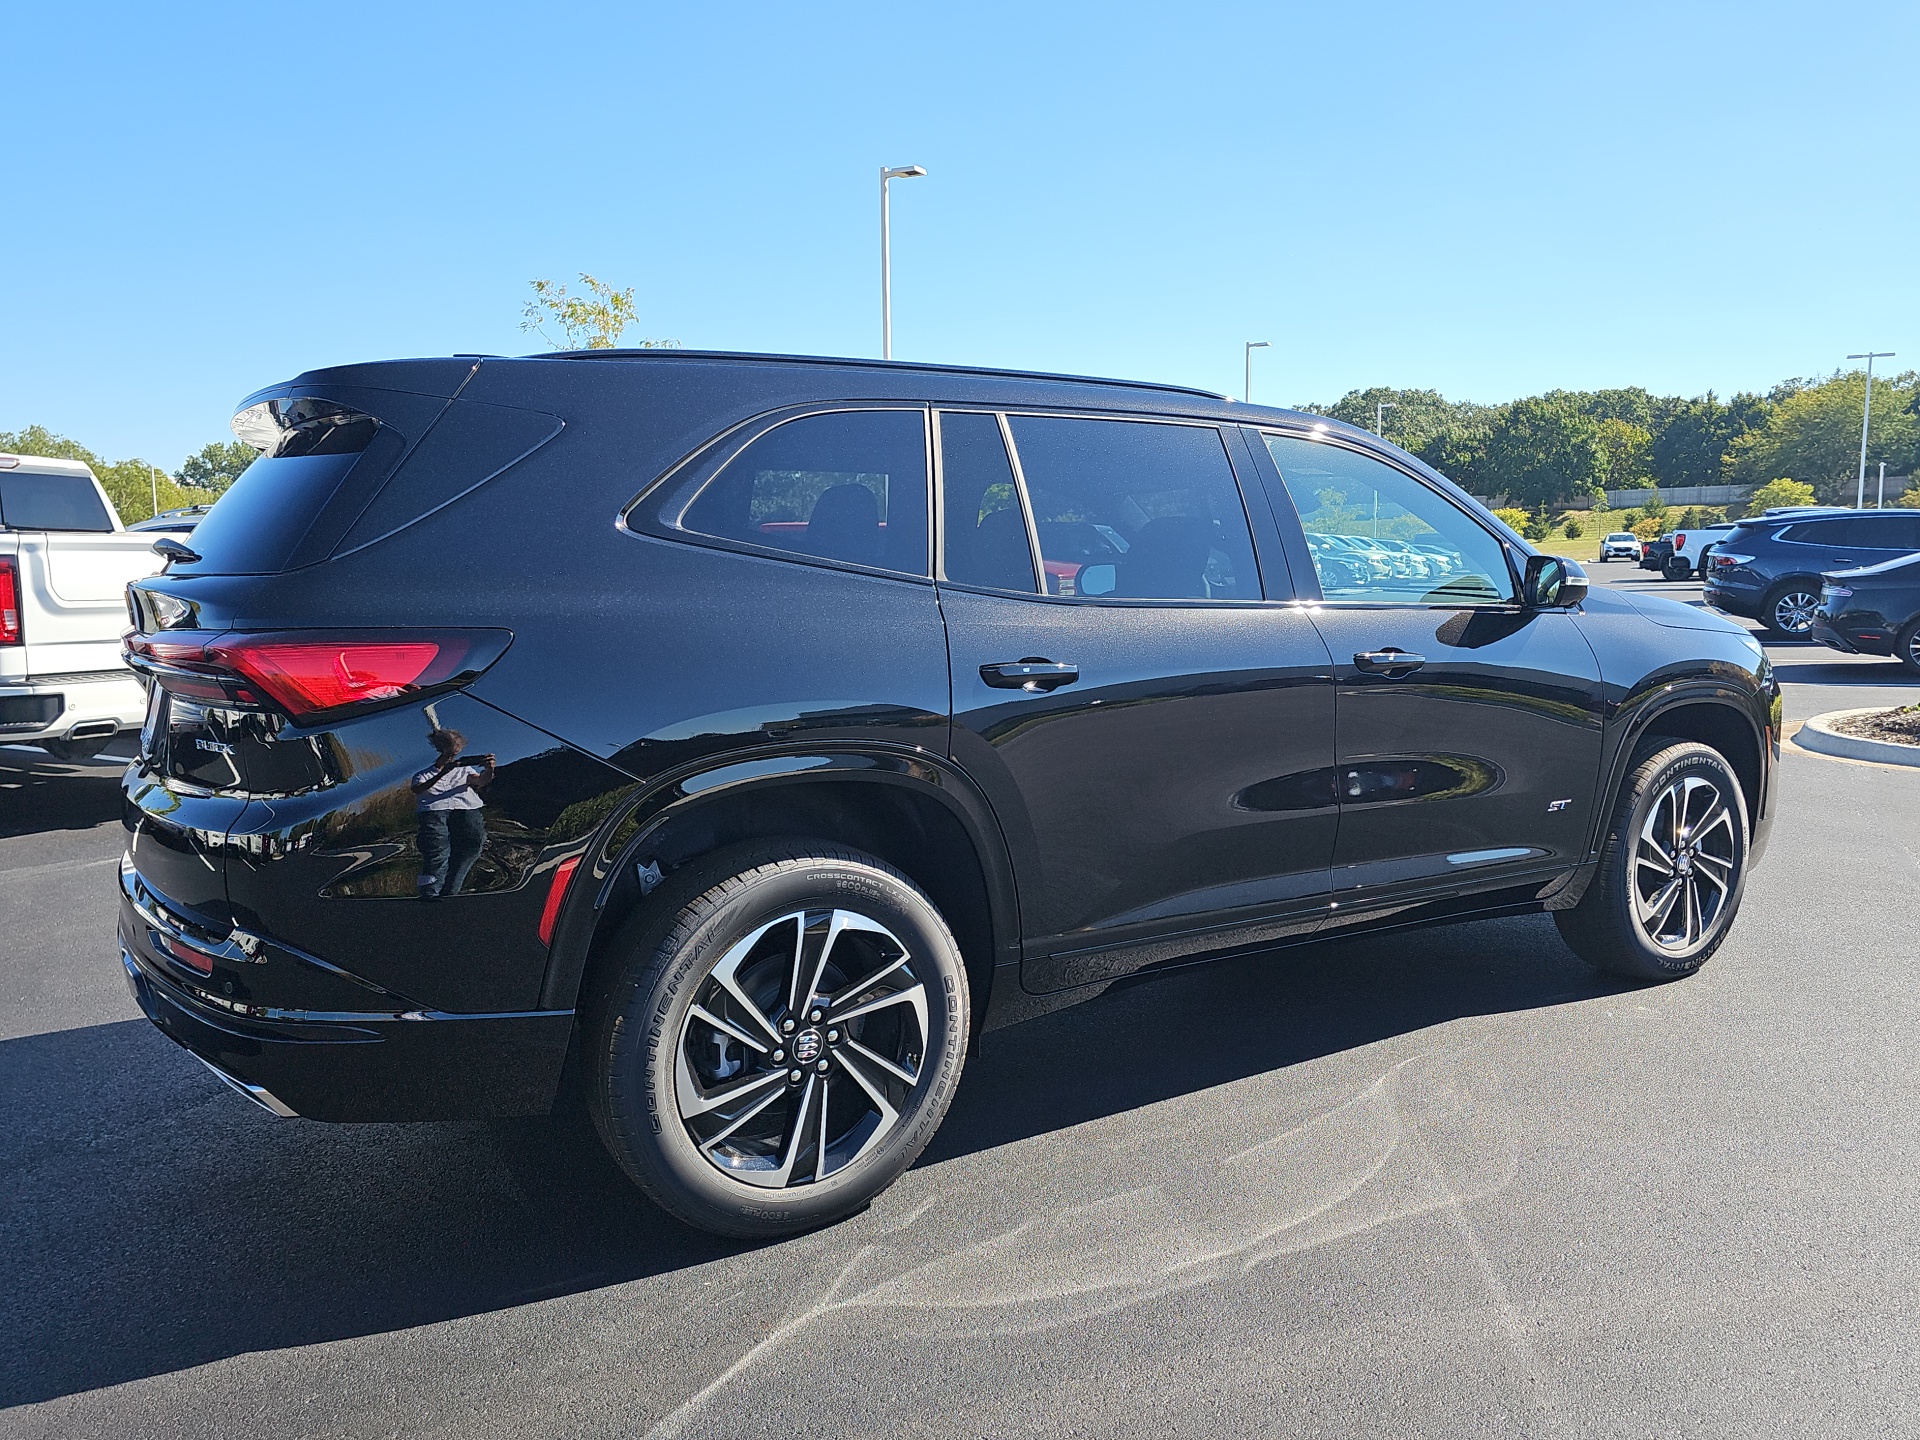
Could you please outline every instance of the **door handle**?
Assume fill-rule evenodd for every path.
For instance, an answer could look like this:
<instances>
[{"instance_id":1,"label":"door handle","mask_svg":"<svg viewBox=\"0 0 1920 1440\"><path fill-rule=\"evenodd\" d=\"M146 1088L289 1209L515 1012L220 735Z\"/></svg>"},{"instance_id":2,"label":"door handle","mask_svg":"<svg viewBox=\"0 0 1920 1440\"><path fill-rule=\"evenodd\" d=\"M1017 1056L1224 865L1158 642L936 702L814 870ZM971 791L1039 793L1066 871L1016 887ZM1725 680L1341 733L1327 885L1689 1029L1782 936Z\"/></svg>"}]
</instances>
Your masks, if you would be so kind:
<instances>
[{"instance_id":1,"label":"door handle","mask_svg":"<svg viewBox=\"0 0 1920 1440\"><path fill-rule=\"evenodd\" d=\"M1353 660L1355 667L1362 672L1381 675L1393 678L1413 673L1427 662L1424 656L1389 647L1380 651L1355 653Z\"/></svg>"},{"instance_id":2,"label":"door handle","mask_svg":"<svg viewBox=\"0 0 1920 1440\"><path fill-rule=\"evenodd\" d=\"M983 682L994 688L1018 689L1033 693L1046 692L1075 682L1080 678L1077 665L1064 662L1055 662L1039 657L1026 657L1019 661L984 664L978 668Z\"/></svg>"}]
</instances>

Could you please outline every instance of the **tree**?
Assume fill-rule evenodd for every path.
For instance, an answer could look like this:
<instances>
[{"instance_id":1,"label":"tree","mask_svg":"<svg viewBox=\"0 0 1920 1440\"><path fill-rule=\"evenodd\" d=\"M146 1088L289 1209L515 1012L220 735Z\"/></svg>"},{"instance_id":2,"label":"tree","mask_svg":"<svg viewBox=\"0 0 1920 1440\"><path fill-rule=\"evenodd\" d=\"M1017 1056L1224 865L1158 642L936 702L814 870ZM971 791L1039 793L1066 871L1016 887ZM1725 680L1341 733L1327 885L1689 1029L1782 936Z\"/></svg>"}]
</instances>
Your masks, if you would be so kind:
<instances>
[{"instance_id":1,"label":"tree","mask_svg":"<svg viewBox=\"0 0 1920 1440\"><path fill-rule=\"evenodd\" d=\"M1814 486L1790 479L1775 479L1754 490L1747 501L1747 514L1760 515L1768 508L1815 504Z\"/></svg>"},{"instance_id":2,"label":"tree","mask_svg":"<svg viewBox=\"0 0 1920 1440\"><path fill-rule=\"evenodd\" d=\"M109 463L80 443L32 424L19 432L0 432L0 452L78 460L88 465L103 486L123 522L129 523L155 515L154 495L157 489L160 510L195 504L193 493L184 490L157 467L140 458Z\"/></svg>"},{"instance_id":3,"label":"tree","mask_svg":"<svg viewBox=\"0 0 1920 1440\"><path fill-rule=\"evenodd\" d=\"M1811 485L1822 503L1851 503L1855 496L1865 384L1864 372L1855 371L1815 384L1795 380L1777 387L1764 426L1735 438L1728 451L1727 472L1734 481L1758 484L1771 477L1788 476ZM1910 372L1874 381L1868 462L1884 459L1893 473L1909 472L1920 456L1920 373Z\"/></svg>"},{"instance_id":4,"label":"tree","mask_svg":"<svg viewBox=\"0 0 1920 1440\"><path fill-rule=\"evenodd\" d=\"M1564 535L1571 540L1578 540L1584 533L1584 526L1576 515L1569 514L1565 519L1562 527Z\"/></svg>"},{"instance_id":5,"label":"tree","mask_svg":"<svg viewBox=\"0 0 1920 1440\"><path fill-rule=\"evenodd\" d=\"M1562 503L1573 496L1586 494L1605 482L1607 459L1597 422L1563 399L1541 397L1522 399L1508 406L1491 428L1478 480L1490 493L1504 493L1511 503L1534 506Z\"/></svg>"},{"instance_id":6,"label":"tree","mask_svg":"<svg viewBox=\"0 0 1920 1440\"><path fill-rule=\"evenodd\" d=\"M216 494L223 493L259 454L248 444L236 440L211 442L185 461L175 478L180 484L210 491Z\"/></svg>"},{"instance_id":7,"label":"tree","mask_svg":"<svg viewBox=\"0 0 1920 1440\"><path fill-rule=\"evenodd\" d=\"M1652 448L1652 436L1645 427L1617 418L1607 418L1597 422L1596 433L1604 458L1603 477L1605 485L1618 489L1641 488L1651 483L1647 470Z\"/></svg>"},{"instance_id":8,"label":"tree","mask_svg":"<svg viewBox=\"0 0 1920 1440\"><path fill-rule=\"evenodd\" d=\"M1724 463L1729 445L1737 438L1764 423L1769 403L1759 396L1743 392L1723 405L1711 391L1693 400L1682 402L1667 424L1655 434L1650 458L1651 472L1668 486L1703 486L1724 483Z\"/></svg>"},{"instance_id":9,"label":"tree","mask_svg":"<svg viewBox=\"0 0 1920 1440\"><path fill-rule=\"evenodd\" d=\"M566 286L538 278L530 282L536 297L523 307L522 330L535 333L559 350L615 348L623 332L637 320L633 286L618 290L582 271L579 277L588 294L570 294ZM673 340L643 339L638 348L676 348L679 342ZM564 338L558 344L545 328L548 324L557 327Z\"/></svg>"},{"instance_id":10,"label":"tree","mask_svg":"<svg viewBox=\"0 0 1920 1440\"><path fill-rule=\"evenodd\" d=\"M1510 528L1518 532L1523 532L1530 518L1526 510L1516 507L1503 507L1494 511L1494 515Z\"/></svg>"}]
</instances>

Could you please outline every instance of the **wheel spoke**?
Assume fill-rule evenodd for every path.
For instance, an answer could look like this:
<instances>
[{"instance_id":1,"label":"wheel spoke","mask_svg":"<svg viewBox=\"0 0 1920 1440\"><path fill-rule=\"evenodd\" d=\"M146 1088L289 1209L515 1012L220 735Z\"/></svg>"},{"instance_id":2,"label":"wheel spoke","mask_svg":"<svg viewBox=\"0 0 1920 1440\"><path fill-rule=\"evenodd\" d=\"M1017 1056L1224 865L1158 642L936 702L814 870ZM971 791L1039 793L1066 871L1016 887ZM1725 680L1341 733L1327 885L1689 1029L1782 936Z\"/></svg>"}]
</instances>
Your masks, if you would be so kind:
<instances>
[{"instance_id":1,"label":"wheel spoke","mask_svg":"<svg viewBox=\"0 0 1920 1440\"><path fill-rule=\"evenodd\" d=\"M691 1016L764 1055L769 1053L769 1047L752 1037L749 1033L699 1004L695 1004L691 1010Z\"/></svg>"},{"instance_id":2,"label":"wheel spoke","mask_svg":"<svg viewBox=\"0 0 1920 1440\"><path fill-rule=\"evenodd\" d=\"M782 1096L782 1090L772 1089L761 1099L749 1107L717 1133L700 1144L700 1148L709 1154L747 1124L757 1117Z\"/></svg>"},{"instance_id":3,"label":"wheel spoke","mask_svg":"<svg viewBox=\"0 0 1920 1440\"><path fill-rule=\"evenodd\" d=\"M849 1061L844 1051L837 1055L840 1067L866 1094L869 1100L880 1113L881 1123L868 1143L877 1138L897 1120L899 1112L894 1108L884 1091L875 1085L862 1071L859 1067Z\"/></svg>"},{"instance_id":4,"label":"wheel spoke","mask_svg":"<svg viewBox=\"0 0 1920 1440\"><path fill-rule=\"evenodd\" d=\"M857 982L846 986L829 1001L829 1010L845 1001L847 997L861 994L906 965L911 957L903 950L898 956Z\"/></svg>"},{"instance_id":5,"label":"wheel spoke","mask_svg":"<svg viewBox=\"0 0 1920 1440\"><path fill-rule=\"evenodd\" d=\"M849 1037L845 1043L845 1047L860 1055L866 1060L904 1083L911 1085L916 1084L919 1078L917 1074L889 1060Z\"/></svg>"},{"instance_id":6,"label":"wheel spoke","mask_svg":"<svg viewBox=\"0 0 1920 1440\"><path fill-rule=\"evenodd\" d=\"M813 1180L817 1181L825 1180L827 1172L829 1136L828 1127L830 1108L830 1077L822 1074L819 1079L819 1119L816 1144L816 1161Z\"/></svg>"},{"instance_id":7,"label":"wheel spoke","mask_svg":"<svg viewBox=\"0 0 1920 1440\"><path fill-rule=\"evenodd\" d=\"M686 1062L683 1045L678 1062L678 1099L683 1117L691 1119L722 1109L772 1084L785 1081L785 1072L777 1070L756 1075L716 1092L702 1095Z\"/></svg>"},{"instance_id":8,"label":"wheel spoke","mask_svg":"<svg viewBox=\"0 0 1920 1440\"><path fill-rule=\"evenodd\" d=\"M1689 876L1685 888L1685 905L1683 917L1683 931L1686 944L1690 946L1700 938L1703 926L1698 884L1694 877Z\"/></svg>"},{"instance_id":9,"label":"wheel spoke","mask_svg":"<svg viewBox=\"0 0 1920 1440\"><path fill-rule=\"evenodd\" d=\"M1712 883L1723 893L1728 889L1734 868L1732 860L1697 851L1693 859L1696 874Z\"/></svg>"},{"instance_id":10,"label":"wheel spoke","mask_svg":"<svg viewBox=\"0 0 1920 1440\"><path fill-rule=\"evenodd\" d=\"M1645 913L1650 929L1657 935L1664 926L1684 885L1683 877L1676 876L1645 902Z\"/></svg>"},{"instance_id":11,"label":"wheel spoke","mask_svg":"<svg viewBox=\"0 0 1920 1440\"><path fill-rule=\"evenodd\" d=\"M1654 870L1665 877L1675 874L1675 864L1671 855L1659 842L1649 837L1643 836L1641 842L1643 853L1638 856L1638 863L1643 867Z\"/></svg>"},{"instance_id":12,"label":"wheel spoke","mask_svg":"<svg viewBox=\"0 0 1920 1440\"><path fill-rule=\"evenodd\" d=\"M832 1012L831 1017L836 1022L844 1023L895 1005L904 1003L912 1005L920 1025L922 1034L926 1034L927 1016L925 987L916 983L907 988L868 1000L843 1011Z\"/></svg>"},{"instance_id":13,"label":"wheel spoke","mask_svg":"<svg viewBox=\"0 0 1920 1440\"><path fill-rule=\"evenodd\" d=\"M755 1182L777 1188L785 1186L790 1180L794 1166L804 1147L807 1137L807 1121L811 1104L817 1089L817 1077L809 1073L804 1083L790 1119L789 1129L780 1165L776 1171L766 1172L765 1178L755 1177Z\"/></svg>"},{"instance_id":14,"label":"wheel spoke","mask_svg":"<svg viewBox=\"0 0 1920 1440\"><path fill-rule=\"evenodd\" d=\"M741 986L738 979L739 968L763 937L782 924L795 923L804 928L804 915L787 915L759 927L729 949L712 971L712 979L724 989L753 1022L776 1045L783 1043L778 1029Z\"/></svg>"}]
</instances>

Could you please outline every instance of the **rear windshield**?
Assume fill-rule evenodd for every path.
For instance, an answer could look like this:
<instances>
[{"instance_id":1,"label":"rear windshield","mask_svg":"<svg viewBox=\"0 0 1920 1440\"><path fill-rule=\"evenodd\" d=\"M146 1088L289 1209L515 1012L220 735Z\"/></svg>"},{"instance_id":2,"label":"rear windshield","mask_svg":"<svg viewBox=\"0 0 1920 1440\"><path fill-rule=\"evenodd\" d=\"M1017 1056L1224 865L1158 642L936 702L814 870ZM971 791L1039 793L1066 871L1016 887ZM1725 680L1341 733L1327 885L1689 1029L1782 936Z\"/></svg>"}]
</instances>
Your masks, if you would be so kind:
<instances>
[{"instance_id":1,"label":"rear windshield","mask_svg":"<svg viewBox=\"0 0 1920 1440\"><path fill-rule=\"evenodd\" d=\"M287 430L275 448L249 465L193 529L190 545L209 572L272 573L284 568L316 517L370 445L379 427L371 417L356 415L303 424Z\"/></svg>"},{"instance_id":2,"label":"rear windshield","mask_svg":"<svg viewBox=\"0 0 1920 1440\"><path fill-rule=\"evenodd\" d=\"M91 478L83 475L58 475L27 473L0 473L0 524L16 530L110 532L115 528Z\"/></svg>"}]
</instances>

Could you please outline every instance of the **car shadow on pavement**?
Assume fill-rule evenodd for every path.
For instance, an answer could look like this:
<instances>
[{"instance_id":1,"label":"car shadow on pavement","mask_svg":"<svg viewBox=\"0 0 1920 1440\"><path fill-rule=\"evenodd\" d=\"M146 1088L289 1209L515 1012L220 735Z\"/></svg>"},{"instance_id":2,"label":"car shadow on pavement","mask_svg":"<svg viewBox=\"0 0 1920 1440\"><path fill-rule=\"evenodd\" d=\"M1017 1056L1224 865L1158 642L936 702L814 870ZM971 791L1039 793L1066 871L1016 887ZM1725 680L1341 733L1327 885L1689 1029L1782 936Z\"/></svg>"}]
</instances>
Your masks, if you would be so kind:
<instances>
[{"instance_id":1,"label":"car shadow on pavement","mask_svg":"<svg viewBox=\"0 0 1920 1440\"><path fill-rule=\"evenodd\" d=\"M120 781L126 761L109 756L73 763L58 762L36 750L13 746L0 748L0 838L64 829L76 831L119 820L121 813Z\"/></svg>"},{"instance_id":2,"label":"car shadow on pavement","mask_svg":"<svg viewBox=\"0 0 1920 1440\"><path fill-rule=\"evenodd\" d=\"M749 1248L685 1229L631 1191L579 1120L400 1126L334 1126L274 1119L245 1105L141 1020L34 1035L0 1043L0 1086L10 1118L0 1144L0 1207L10 1236L0 1293L11 1341L0 1355L0 1406L39 1401L259 1351L399 1330L593 1290L723 1258ZM924 1166L1462 1018L1569 1003L1619 992L1573 959L1543 916L1258 954L1167 974L982 1039L946 1124L920 1163Z\"/></svg>"}]
</instances>

